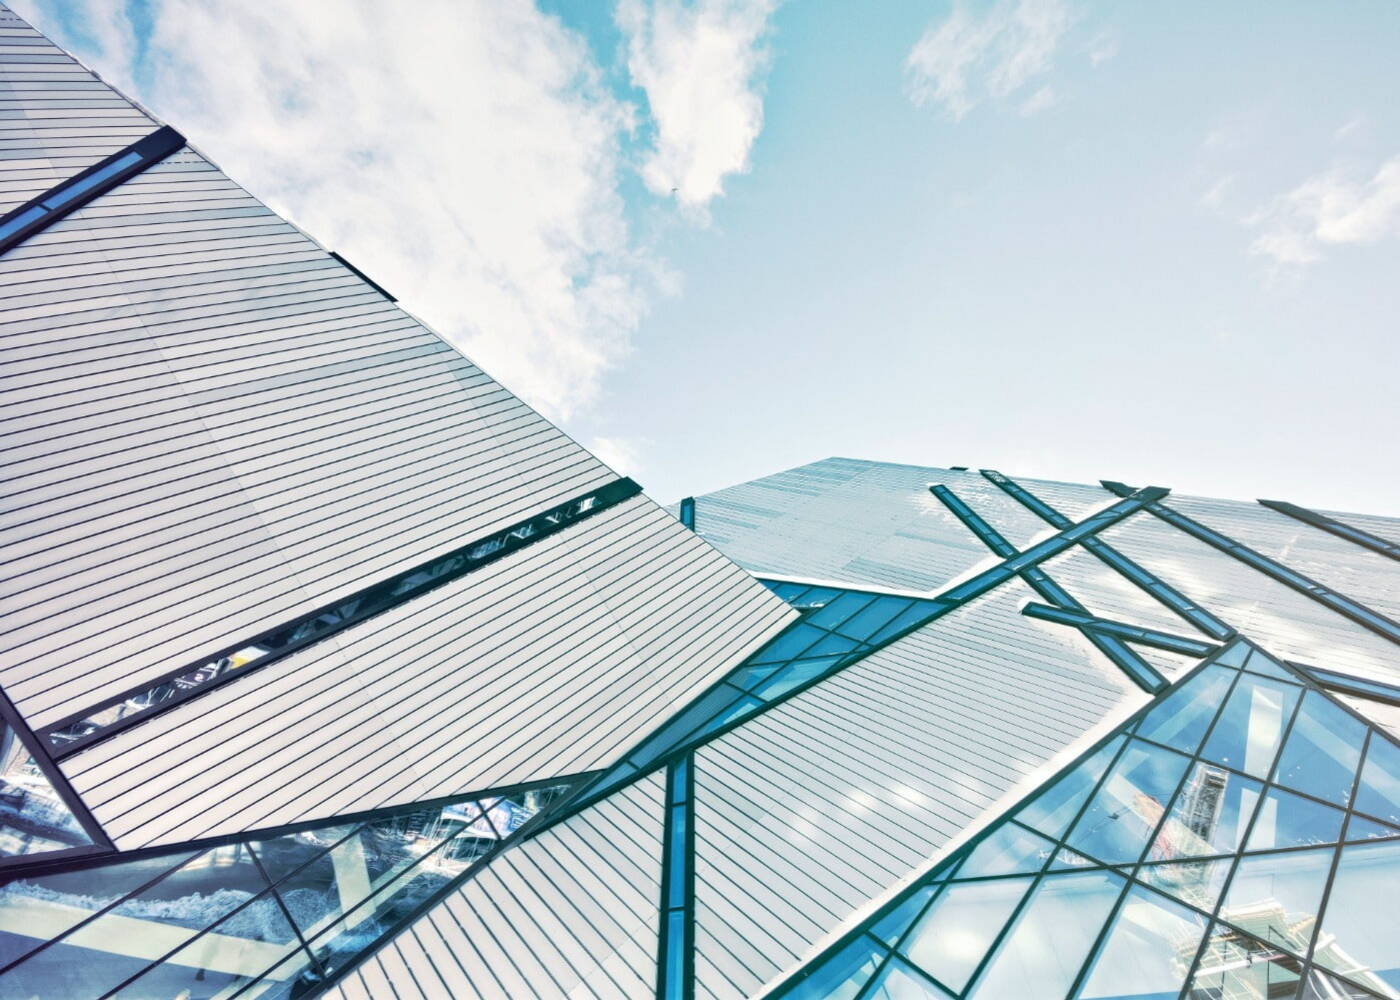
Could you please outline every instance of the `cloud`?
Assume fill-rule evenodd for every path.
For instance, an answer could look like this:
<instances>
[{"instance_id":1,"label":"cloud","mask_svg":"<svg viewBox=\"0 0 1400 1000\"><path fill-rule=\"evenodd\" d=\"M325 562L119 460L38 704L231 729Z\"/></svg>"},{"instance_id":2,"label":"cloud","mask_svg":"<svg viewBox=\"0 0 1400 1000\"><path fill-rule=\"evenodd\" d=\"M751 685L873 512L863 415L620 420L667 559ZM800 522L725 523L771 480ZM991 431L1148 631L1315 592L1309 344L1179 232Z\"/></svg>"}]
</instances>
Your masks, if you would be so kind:
<instances>
[{"instance_id":1,"label":"cloud","mask_svg":"<svg viewBox=\"0 0 1400 1000\"><path fill-rule=\"evenodd\" d=\"M588 450L611 469L621 475L634 475L641 466L641 454L643 450L643 442L625 438L605 436L595 436L588 443Z\"/></svg>"},{"instance_id":2,"label":"cloud","mask_svg":"<svg viewBox=\"0 0 1400 1000\"><path fill-rule=\"evenodd\" d=\"M1001 0L979 17L959 3L947 18L928 27L907 56L904 69L907 94L916 106L939 104L953 120L960 120L976 105L987 99L1006 99L1051 68L1056 50L1073 20L1063 0ZM1036 107L1039 92L1022 105L1022 113L1031 113L1054 102L1042 99Z\"/></svg>"},{"instance_id":3,"label":"cloud","mask_svg":"<svg viewBox=\"0 0 1400 1000\"><path fill-rule=\"evenodd\" d=\"M1259 231L1250 250L1285 265L1302 265L1322 259L1324 248L1331 246L1369 244L1400 235L1400 154L1383 164L1369 180L1349 177L1340 171L1331 171L1309 179L1244 221Z\"/></svg>"},{"instance_id":4,"label":"cloud","mask_svg":"<svg viewBox=\"0 0 1400 1000\"><path fill-rule=\"evenodd\" d=\"M1116 37L1112 32L1101 31L1090 40L1085 49L1091 66L1096 68L1106 62L1114 58L1118 52L1118 42Z\"/></svg>"},{"instance_id":5,"label":"cloud","mask_svg":"<svg viewBox=\"0 0 1400 1000\"><path fill-rule=\"evenodd\" d=\"M632 82L644 92L655 130L654 141L641 166L641 175L651 192L673 197L696 217L703 219L706 206L721 193L726 176L747 171L751 149L764 123L759 79L768 59L762 43L777 0L699 0L689 7L678 0L620 0L615 19L627 42L627 66Z\"/></svg>"},{"instance_id":6,"label":"cloud","mask_svg":"<svg viewBox=\"0 0 1400 1000\"><path fill-rule=\"evenodd\" d=\"M1033 95L1023 102L1020 108L1020 113L1024 116L1029 116L1049 108L1058 103L1058 97L1048 84L1039 88Z\"/></svg>"},{"instance_id":7,"label":"cloud","mask_svg":"<svg viewBox=\"0 0 1400 1000\"><path fill-rule=\"evenodd\" d=\"M99 0L48 0L38 11L60 40L75 45L109 80L141 82L136 98L183 131L230 175L331 248L338 249L503 382L554 418L568 417L596 401L604 374L626 354L663 267L630 233L618 184L626 163L621 146L635 112L606 88L583 40L526 0L417 0L403 16L370 0L264 0L252 4L211 0L152 0L150 37L135 45L129 12Z\"/></svg>"}]
</instances>

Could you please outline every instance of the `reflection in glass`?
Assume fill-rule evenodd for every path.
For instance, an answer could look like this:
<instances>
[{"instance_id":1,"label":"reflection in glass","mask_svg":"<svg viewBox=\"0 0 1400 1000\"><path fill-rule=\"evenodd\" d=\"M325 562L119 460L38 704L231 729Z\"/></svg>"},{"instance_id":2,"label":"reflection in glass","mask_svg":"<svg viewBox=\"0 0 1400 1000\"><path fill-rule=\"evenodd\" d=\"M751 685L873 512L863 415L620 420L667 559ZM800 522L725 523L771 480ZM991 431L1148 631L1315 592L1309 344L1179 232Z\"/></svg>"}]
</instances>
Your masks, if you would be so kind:
<instances>
[{"instance_id":1,"label":"reflection in glass","mask_svg":"<svg viewBox=\"0 0 1400 1000\"><path fill-rule=\"evenodd\" d=\"M1121 736L1112 740L1040 794L1016 814L1016 819L1052 838L1062 837L1114 757L1124 740Z\"/></svg>"},{"instance_id":2,"label":"reflection in glass","mask_svg":"<svg viewBox=\"0 0 1400 1000\"><path fill-rule=\"evenodd\" d=\"M1125 880L1107 871L1046 876L1038 885L1031 900L970 993L979 1000L1058 1000L1065 996L1118 899Z\"/></svg>"},{"instance_id":3,"label":"reflection in glass","mask_svg":"<svg viewBox=\"0 0 1400 1000\"><path fill-rule=\"evenodd\" d=\"M863 1000L952 1000L952 995L941 989L896 957L891 959Z\"/></svg>"},{"instance_id":4,"label":"reflection in glass","mask_svg":"<svg viewBox=\"0 0 1400 1000\"><path fill-rule=\"evenodd\" d=\"M1233 864L1233 859L1227 858L1207 861L1189 861L1142 866L1136 875L1141 881L1203 910L1212 912Z\"/></svg>"},{"instance_id":5,"label":"reflection in glass","mask_svg":"<svg viewBox=\"0 0 1400 1000\"><path fill-rule=\"evenodd\" d=\"M1005 823L978 844L959 871L959 878L1035 873L1039 871L1055 849L1054 844L1014 823Z\"/></svg>"},{"instance_id":6,"label":"reflection in glass","mask_svg":"<svg viewBox=\"0 0 1400 1000\"><path fill-rule=\"evenodd\" d=\"M1236 853L1260 795L1261 783L1199 760L1194 765L1149 853L1149 861Z\"/></svg>"},{"instance_id":7,"label":"reflection in glass","mask_svg":"<svg viewBox=\"0 0 1400 1000\"><path fill-rule=\"evenodd\" d=\"M1400 996L1400 904L1395 895L1400 883L1400 840L1345 846L1342 850L1313 960L1372 989L1382 996Z\"/></svg>"},{"instance_id":8,"label":"reflection in glass","mask_svg":"<svg viewBox=\"0 0 1400 1000\"><path fill-rule=\"evenodd\" d=\"M1306 954L1334 853L1334 848L1245 856L1239 863L1218 916L1264 941L1282 946L1299 955Z\"/></svg>"},{"instance_id":9,"label":"reflection in glass","mask_svg":"<svg viewBox=\"0 0 1400 1000\"><path fill-rule=\"evenodd\" d=\"M1169 694L1144 717L1137 729L1139 735L1189 754L1195 753L1231 684L1238 675L1234 671L1213 665L1206 668L1179 688Z\"/></svg>"},{"instance_id":10,"label":"reflection in glass","mask_svg":"<svg viewBox=\"0 0 1400 1000\"><path fill-rule=\"evenodd\" d=\"M894 947L907 928L918 916L937 890L937 885L925 885L872 926L870 932L889 946Z\"/></svg>"},{"instance_id":11,"label":"reflection in glass","mask_svg":"<svg viewBox=\"0 0 1400 1000\"><path fill-rule=\"evenodd\" d=\"M1359 781L1354 808L1393 824L1400 824L1400 747L1386 739L1377 732L1371 738Z\"/></svg>"},{"instance_id":12,"label":"reflection in glass","mask_svg":"<svg viewBox=\"0 0 1400 1000\"><path fill-rule=\"evenodd\" d=\"M1316 691L1309 691L1305 696L1281 756L1275 780L1279 783L1344 806L1349 802L1354 778L1367 728L1354 717Z\"/></svg>"},{"instance_id":13,"label":"reflection in glass","mask_svg":"<svg viewBox=\"0 0 1400 1000\"><path fill-rule=\"evenodd\" d=\"M1084 1000L1106 1000L1120 997L1175 998L1183 985L1195 953L1206 928L1207 919L1146 889L1133 888L1125 899L1093 963L1085 985L1077 995Z\"/></svg>"},{"instance_id":14,"label":"reflection in glass","mask_svg":"<svg viewBox=\"0 0 1400 1000\"><path fill-rule=\"evenodd\" d=\"M885 952L876 942L863 935L854 940L817 968L793 989L785 994L785 1000L853 1000L873 974Z\"/></svg>"},{"instance_id":15,"label":"reflection in glass","mask_svg":"<svg viewBox=\"0 0 1400 1000\"><path fill-rule=\"evenodd\" d=\"M1345 815L1342 811L1280 789L1272 789L1260 808L1247 848L1251 851L1334 843L1340 839L1342 825Z\"/></svg>"},{"instance_id":16,"label":"reflection in glass","mask_svg":"<svg viewBox=\"0 0 1400 1000\"><path fill-rule=\"evenodd\" d=\"M903 944L902 953L950 989L961 991L1030 886L1031 878L1006 879L948 885Z\"/></svg>"},{"instance_id":17,"label":"reflection in glass","mask_svg":"<svg viewBox=\"0 0 1400 1000\"><path fill-rule=\"evenodd\" d=\"M1136 863L1161 819L1187 767L1188 759L1171 751L1133 740L1110 770L1066 842L1075 850L1106 863Z\"/></svg>"},{"instance_id":18,"label":"reflection in glass","mask_svg":"<svg viewBox=\"0 0 1400 1000\"><path fill-rule=\"evenodd\" d=\"M37 855L46 852L89 846L93 843L74 814L64 802L13 728L0 717L0 858Z\"/></svg>"},{"instance_id":19,"label":"reflection in glass","mask_svg":"<svg viewBox=\"0 0 1400 1000\"><path fill-rule=\"evenodd\" d=\"M1266 777L1273 763L1283 731L1290 717L1300 689L1246 673L1241 676L1206 743L1201 756L1260 778Z\"/></svg>"},{"instance_id":20,"label":"reflection in glass","mask_svg":"<svg viewBox=\"0 0 1400 1000\"><path fill-rule=\"evenodd\" d=\"M1295 997L1301 970L1301 964L1290 955L1270 945L1221 924L1217 924L1200 959L1186 995L1187 1000L1278 1000Z\"/></svg>"}]
</instances>

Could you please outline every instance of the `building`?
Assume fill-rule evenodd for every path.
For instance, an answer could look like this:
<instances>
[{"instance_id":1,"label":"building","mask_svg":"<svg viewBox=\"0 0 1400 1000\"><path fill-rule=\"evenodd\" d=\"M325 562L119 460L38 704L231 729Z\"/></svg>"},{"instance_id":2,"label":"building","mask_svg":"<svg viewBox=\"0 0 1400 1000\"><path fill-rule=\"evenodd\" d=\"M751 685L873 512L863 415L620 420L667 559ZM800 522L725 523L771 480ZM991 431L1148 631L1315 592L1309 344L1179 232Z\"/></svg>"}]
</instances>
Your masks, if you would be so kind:
<instances>
[{"instance_id":1,"label":"building","mask_svg":"<svg viewBox=\"0 0 1400 1000\"><path fill-rule=\"evenodd\" d=\"M602 998L1291 997L1400 997L1400 587L1400 520L1172 495L1162 488L1044 482L980 471L829 459L661 509L439 339L354 267L275 215L164 126L0 6L0 430L4 435L4 616L0 623L0 998Z\"/></svg>"}]
</instances>

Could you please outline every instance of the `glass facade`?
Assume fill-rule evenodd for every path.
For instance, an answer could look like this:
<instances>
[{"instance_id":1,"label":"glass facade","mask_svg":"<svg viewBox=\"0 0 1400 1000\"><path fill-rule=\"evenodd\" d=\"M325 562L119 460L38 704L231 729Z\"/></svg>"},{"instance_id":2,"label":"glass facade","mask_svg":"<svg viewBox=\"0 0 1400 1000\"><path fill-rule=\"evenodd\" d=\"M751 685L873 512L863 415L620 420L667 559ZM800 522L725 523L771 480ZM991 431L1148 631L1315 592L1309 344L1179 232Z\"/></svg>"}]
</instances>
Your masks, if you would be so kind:
<instances>
[{"instance_id":1,"label":"glass facade","mask_svg":"<svg viewBox=\"0 0 1400 1000\"><path fill-rule=\"evenodd\" d=\"M93 847L94 841L73 810L59 793L16 727L0 714L0 860L15 858L31 858L56 852Z\"/></svg>"},{"instance_id":2,"label":"glass facade","mask_svg":"<svg viewBox=\"0 0 1400 1000\"><path fill-rule=\"evenodd\" d=\"M806 1000L895 996L981 998L1186 998L1197 1000L1296 997L1400 997L1400 911L1393 898L1400 876L1400 745L1335 702L1308 678L1239 639L1200 666L1083 758L878 913L852 938L790 983L780 995Z\"/></svg>"}]
</instances>

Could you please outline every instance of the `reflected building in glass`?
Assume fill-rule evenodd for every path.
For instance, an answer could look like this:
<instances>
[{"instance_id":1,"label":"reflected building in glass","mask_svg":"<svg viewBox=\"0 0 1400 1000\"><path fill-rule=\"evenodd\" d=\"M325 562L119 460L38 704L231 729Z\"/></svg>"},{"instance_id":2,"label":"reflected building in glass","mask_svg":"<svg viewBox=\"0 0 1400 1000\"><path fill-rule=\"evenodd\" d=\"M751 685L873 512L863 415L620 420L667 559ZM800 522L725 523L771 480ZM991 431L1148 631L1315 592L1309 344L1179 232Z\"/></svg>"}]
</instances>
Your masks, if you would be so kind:
<instances>
[{"instance_id":1,"label":"reflected building in glass","mask_svg":"<svg viewBox=\"0 0 1400 1000\"><path fill-rule=\"evenodd\" d=\"M0 5L3 156L0 160L0 426L6 487L0 547L6 594L0 633L0 999L35 1000L602 998L853 1000L1400 998L1400 519L1175 495L1163 487L1038 481L989 471L829 458L662 509L398 306L387 290L259 202L193 147Z\"/></svg>"}]
</instances>

